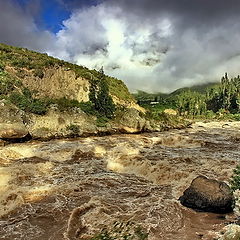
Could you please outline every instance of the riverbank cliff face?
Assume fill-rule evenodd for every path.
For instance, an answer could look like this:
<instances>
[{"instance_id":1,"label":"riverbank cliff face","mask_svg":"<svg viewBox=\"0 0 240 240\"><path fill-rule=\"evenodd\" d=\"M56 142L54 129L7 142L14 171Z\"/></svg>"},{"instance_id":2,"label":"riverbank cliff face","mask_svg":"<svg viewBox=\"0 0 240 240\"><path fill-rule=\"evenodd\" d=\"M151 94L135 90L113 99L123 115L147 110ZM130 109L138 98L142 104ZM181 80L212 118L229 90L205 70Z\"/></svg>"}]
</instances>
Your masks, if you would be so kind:
<instances>
[{"instance_id":1,"label":"riverbank cliff face","mask_svg":"<svg viewBox=\"0 0 240 240\"><path fill-rule=\"evenodd\" d=\"M80 109L75 109L70 112L61 112L56 108L52 108L44 116L24 112L5 100L0 100L0 139L7 141L23 141L29 139L34 139L47 140L55 138L83 137L96 135L97 136L121 133L134 133L147 132L160 131L171 128L182 128L187 125L180 122L166 123L152 121L145 119L139 111L135 109L124 109L118 117L101 125L98 122L97 117L87 114Z\"/></svg>"},{"instance_id":2,"label":"riverbank cliff face","mask_svg":"<svg viewBox=\"0 0 240 240\"><path fill-rule=\"evenodd\" d=\"M146 119L146 110L138 105L133 97L129 92L126 86L121 80L105 75L101 75L100 72L50 57L46 54L37 53L26 49L13 47L2 44L0 46L0 139L7 141L23 141L27 139L46 139L96 135L102 135L118 133L136 133L148 131L159 131L164 129L178 126L181 127L181 123L167 124ZM102 77L106 81L109 97L110 95L117 109L112 118L106 120L91 110L89 106L94 103L89 102L89 96L92 85L98 90L98 83L102 81Z\"/></svg>"}]
</instances>

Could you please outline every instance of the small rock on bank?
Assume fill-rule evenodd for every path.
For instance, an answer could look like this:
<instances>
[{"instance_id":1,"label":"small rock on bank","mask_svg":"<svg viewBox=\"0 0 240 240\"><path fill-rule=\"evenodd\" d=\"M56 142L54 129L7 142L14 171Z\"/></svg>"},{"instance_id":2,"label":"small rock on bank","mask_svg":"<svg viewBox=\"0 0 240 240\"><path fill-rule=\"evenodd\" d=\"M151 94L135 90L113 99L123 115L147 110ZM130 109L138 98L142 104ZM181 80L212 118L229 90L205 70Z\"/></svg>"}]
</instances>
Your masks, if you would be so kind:
<instances>
[{"instance_id":1,"label":"small rock on bank","mask_svg":"<svg viewBox=\"0 0 240 240\"><path fill-rule=\"evenodd\" d=\"M183 194L179 199L182 205L191 208L202 211L212 212L219 213L225 213L233 211L233 195L230 188L226 183L212 179L208 179L207 177L203 176L199 176L193 180L189 188L186 189Z\"/></svg>"},{"instance_id":2,"label":"small rock on bank","mask_svg":"<svg viewBox=\"0 0 240 240\"><path fill-rule=\"evenodd\" d=\"M231 224L224 227L223 232L223 236L218 239L220 240L239 240L240 238L240 226L235 224Z\"/></svg>"},{"instance_id":3,"label":"small rock on bank","mask_svg":"<svg viewBox=\"0 0 240 240\"><path fill-rule=\"evenodd\" d=\"M1 123L0 130L0 138L3 139L20 139L26 137L28 135L28 131L23 124L18 123L12 124L5 124Z\"/></svg>"},{"instance_id":4,"label":"small rock on bank","mask_svg":"<svg viewBox=\"0 0 240 240\"><path fill-rule=\"evenodd\" d=\"M11 104L10 104L4 100L1 100L0 103L0 139L7 140L21 139L26 137L29 133L27 129L23 123L21 112L17 107Z\"/></svg>"}]
</instances>

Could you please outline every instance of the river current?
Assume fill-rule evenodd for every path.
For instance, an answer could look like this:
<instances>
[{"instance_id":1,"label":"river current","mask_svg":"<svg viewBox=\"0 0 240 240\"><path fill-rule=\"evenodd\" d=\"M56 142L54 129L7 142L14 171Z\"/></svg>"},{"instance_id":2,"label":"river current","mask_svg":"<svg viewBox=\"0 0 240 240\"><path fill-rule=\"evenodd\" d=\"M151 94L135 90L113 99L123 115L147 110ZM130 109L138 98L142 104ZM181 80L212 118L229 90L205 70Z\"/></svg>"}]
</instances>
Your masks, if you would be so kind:
<instances>
[{"instance_id":1,"label":"river current","mask_svg":"<svg viewBox=\"0 0 240 240\"><path fill-rule=\"evenodd\" d=\"M217 239L216 233L229 221L234 218L234 214L222 215L210 213L198 212L184 207L179 203L178 199L194 178L201 175L223 181L229 182L233 170L240 159L240 122L215 122L207 123L199 122L186 129L157 133L147 133L136 135L119 135L62 140L54 140L47 142L40 142L34 141L27 143L12 144L0 148L0 239L11 240L17 239L32 240L88 239L104 228L111 228L116 222L123 223L129 222L141 226L148 234L148 240L174 240Z\"/></svg>"}]
</instances>

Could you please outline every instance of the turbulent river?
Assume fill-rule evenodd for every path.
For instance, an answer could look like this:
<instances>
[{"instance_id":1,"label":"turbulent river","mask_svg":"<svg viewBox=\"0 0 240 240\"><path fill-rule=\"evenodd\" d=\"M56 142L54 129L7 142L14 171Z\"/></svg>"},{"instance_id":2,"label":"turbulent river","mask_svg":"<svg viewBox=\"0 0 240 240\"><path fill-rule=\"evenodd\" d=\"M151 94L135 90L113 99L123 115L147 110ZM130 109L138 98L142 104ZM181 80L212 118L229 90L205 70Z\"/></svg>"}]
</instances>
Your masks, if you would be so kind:
<instances>
[{"instance_id":1,"label":"turbulent river","mask_svg":"<svg viewBox=\"0 0 240 240\"><path fill-rule=\"evenodd\" d=\"M149 233L148 240L177 240L214 239L214 233L220 230L229 219L233 218L233 214L223 215L199 212L181 206L178 199L196 176L201 175L228 182L237 163L240 159L240 123L236 122L204 123L199 122L186 129L159 133L148 133L136 135L119 135L68 140L55 140L47 142L33 142L8 145L0 148L0 239L48 240L75 239L87 239L105 227L110 228L117 222L125 223L129 222L139 225Z\"/></svg>"}]
</instances>

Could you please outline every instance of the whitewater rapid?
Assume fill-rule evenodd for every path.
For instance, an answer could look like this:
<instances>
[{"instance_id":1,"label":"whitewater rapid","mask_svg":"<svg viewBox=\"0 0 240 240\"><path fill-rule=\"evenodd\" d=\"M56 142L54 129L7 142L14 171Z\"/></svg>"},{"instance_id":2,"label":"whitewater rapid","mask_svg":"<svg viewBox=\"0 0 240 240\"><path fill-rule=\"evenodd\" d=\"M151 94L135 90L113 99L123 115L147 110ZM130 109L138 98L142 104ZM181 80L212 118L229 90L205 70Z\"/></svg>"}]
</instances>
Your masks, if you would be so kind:
<instances>
[{"instance_id":1,"label":"whitewater rapid","mask_svg":"<svg viewBox=\"0 0 240 240\"><path fill-rule=\"evenodd\" d=\"M178 199L196 176L202 175L224 181L228 183L235 167L240 159L240 122L215 122L207 123L199 122L186 129L159 133L148 133L136 135L119 135L62 140L54 140L47 142L33 142L8 145L0 148L0 239L48 240L63 239L88 239L105 227L111 228L115 222L132 222L139 225L149 233L148 240L175 240L213 239L216 232L224 226L228 220L233 218L233 213L225 216L210 213L196 212L180 205Z\"/></svg>"}]
</instances>

